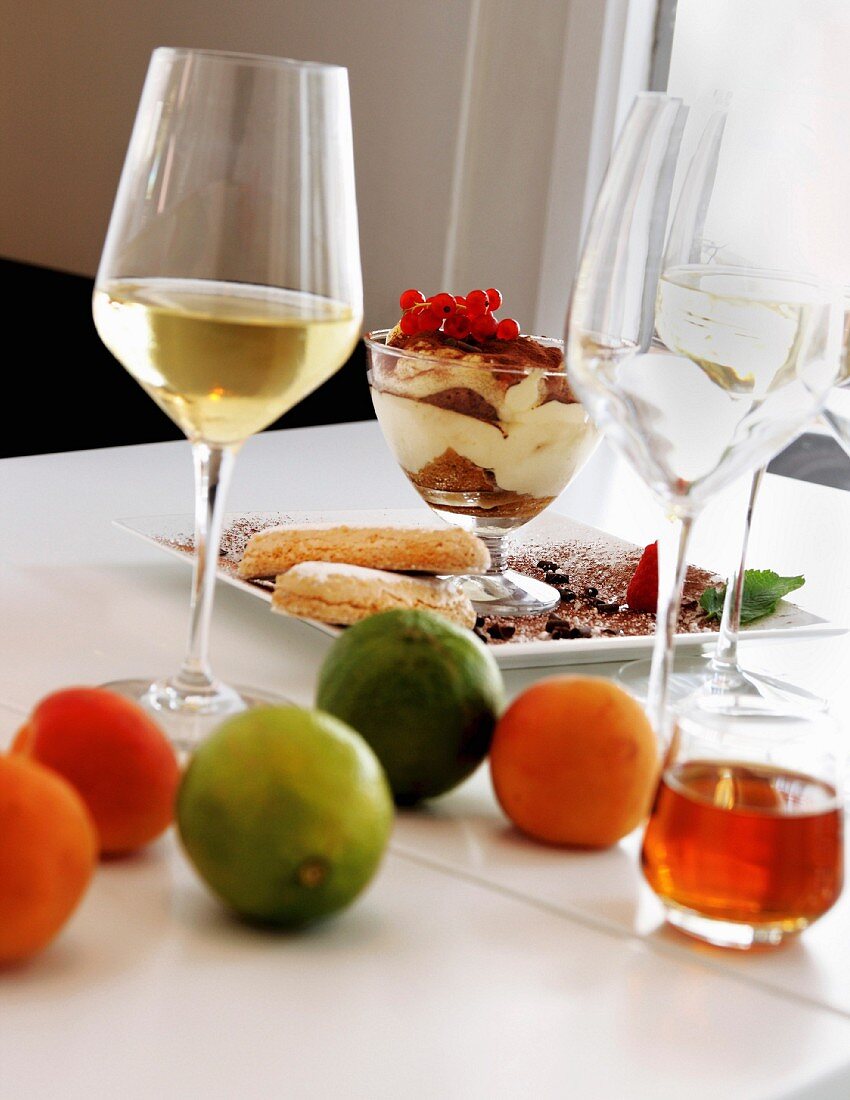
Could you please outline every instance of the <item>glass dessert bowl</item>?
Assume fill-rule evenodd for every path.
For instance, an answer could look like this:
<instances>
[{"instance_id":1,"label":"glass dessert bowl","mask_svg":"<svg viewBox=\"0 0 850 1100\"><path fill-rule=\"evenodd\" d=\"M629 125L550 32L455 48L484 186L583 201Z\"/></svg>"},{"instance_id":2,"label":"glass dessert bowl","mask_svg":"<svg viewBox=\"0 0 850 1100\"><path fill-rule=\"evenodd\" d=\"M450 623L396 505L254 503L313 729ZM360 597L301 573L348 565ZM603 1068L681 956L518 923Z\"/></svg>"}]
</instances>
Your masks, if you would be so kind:
<instances>
[{"instance_id":1,"label":"glass dessert bowl","mask_svg":"<svg viewBox=\"0 0 850 1100\"><path fill-rule=\"evenodd\" d=\"M587 461L598 440L597 432L570 387L564 367L563 346L560 340L521 336L510 339L464 340L436 331L406 334L398 324L394 329L368 333L369 384L376 415L391 451L424 501L445 520L475 533L487 544L492 562L488 573L462 578L463 588L481 615L526 615L544 613L558 605L559 593L551 586L507 568L505 537L538 515L560 494Z\"/></svg>"}]
</instances>

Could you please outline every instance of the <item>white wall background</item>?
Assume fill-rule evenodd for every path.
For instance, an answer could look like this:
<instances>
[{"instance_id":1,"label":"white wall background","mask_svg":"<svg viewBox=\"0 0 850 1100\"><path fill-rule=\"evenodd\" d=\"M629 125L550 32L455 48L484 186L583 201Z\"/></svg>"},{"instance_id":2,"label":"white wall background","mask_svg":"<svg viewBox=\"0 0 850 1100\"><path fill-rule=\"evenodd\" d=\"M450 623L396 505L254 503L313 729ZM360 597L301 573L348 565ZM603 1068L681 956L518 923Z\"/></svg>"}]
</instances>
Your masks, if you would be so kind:
<instances>
[{"instance_id":1,"label":"white wall background","mask_svg":"<svg viewBox=\"0 0 850 1100\"><path fill-rule=\"evenodd\" d=\"M766 266L806 268L850 286L850 0L678 0L668 91L693 107L687 136L692 140L708 114L707 104L714 90L729 92L746 103L748 113L760 115L758 170L741 179L727 208L711 211L746 254L758 255ZM730 125L725 138L726 153L732 157L735 134Z\"/></svg>"},{"instance_id":2,"label":"white wall background","mask_svg":"<svg viewBox=\"0 0 850 1100\"><path fill-rule=\"evenodd\" d=\"M363 261L371 321L394 313L399 290L412 283L437 289L443 267L444 213L449 207L471 0L442 0L438 3L323 0L245 0L220 4L206 0L55 0L23 6L16 0L0 0L3 30L0 47L0 255L89 275L96 269L123 158L151 49L159 45L184 45L280 55L340 63L350 68Z\"/></svg>"},{"instance_id":3,"label":"white wall background","mask_svg":"<svg viewBox=\"0 0 850 1100\"><path fill-rule=\"evenodd\" d=\"M846 0L678 0L668 91L692 103L714 87L806 92L843 96L850 94L850 2Z\"/></svg>"},{"instance_id":4,"label":"white wall background","mask_svg":"<svg viewBox=\"0 0 850 1100\"><path fill-rule=\"evenodd\" d=\"M618 120L646 75L654 0L254 0L218 4L203 0L44 0L34 4L0 0L0 255L91 275L96 267L149 53L157 44L190 45L335 61L350 68L367 325L383 324L395 313L398 291L408 285L440 290L445 278L461 291L474 284L500 285L509 307L528 328L559 332L588 201L592 201ZM692 103L712 87L775 87L850 96L850 0L679 0L669 89ZM850 135L835 144L835 158L850 172ZM830 202L850 208L845 189L836 187ZM842 107L835 117L850 122L850 110Z\"/></svg>"},{"instance_id":5,"label":"white wall background","mask_svg":"<svg viewBox=\"0 0 850 1100\"><path fill-rule=\"evenodd\" d=\"M399 291L412 284L429 293L497 284L505 294L507 309L529 330L560 334L589 190L593 191L607 156L618 100L624 50L632 83L643 79L654 0L230 0L45 0L25 6L18 0L0 0L0 255L92 276L96 268L149 54L158 45L196 46L331 61L349 67L368 328L394 320ZM627 47L629 14L643 24L638 43Z\"/></svg>"}]
</instances>

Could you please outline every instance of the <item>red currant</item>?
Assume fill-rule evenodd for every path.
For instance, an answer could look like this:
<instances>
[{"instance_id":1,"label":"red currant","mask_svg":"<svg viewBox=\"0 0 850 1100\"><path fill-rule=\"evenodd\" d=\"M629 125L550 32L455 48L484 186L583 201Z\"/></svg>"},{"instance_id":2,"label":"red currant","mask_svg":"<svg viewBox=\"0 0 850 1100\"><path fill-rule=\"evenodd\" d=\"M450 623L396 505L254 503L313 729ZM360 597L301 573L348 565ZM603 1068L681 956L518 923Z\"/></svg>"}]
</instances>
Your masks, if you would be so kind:
<instances>
[{"instance_id":1,"label":"red currant","mask_svg":"<svg viewBox=\"0 0 850 1100\"><path fill-rule=\"evenodd\" d=\"M501 340L510 341L517 339L520 331L519 324L512 318L505 318L499 322L496 331L496 337Z\"/></svg>"},{"instance_id":2,"label":"red currant","mask_svg":"<svg viewBox=\"0 0 850 1100\"><path fill-rule=\"evenodd\" d=\"M456 313L446 318L443 327L443 331L450 337L461 340L465 339L470 334L470 323L469 318L464 314L460 313Z\"/></svg>"},{"instance_id":3,"label":"red currant","mask_svg":"<svg viewBox=\"0 0 850 1100\"><path fill-rule=\"evenodd\" d=\"M436 332L440 327L444 318L430 305L419 311L418 322L420 332Z\"/></svg>"},{"instance_id":4,"label":"red currant","mask_svg":"<svg viewBox=\"0 0 850 1100\"><path fill-rule=\"evenodd\" d=\"M493 338L497 330L497 321L488 313L476 318L471 322L471 333L475 339L482 342Z\"/></svg>"},{"instance_id":5,"label":"red currant","mask_svg":"<svg viewBox=\"0 0 850 1100\"><path fill-rule=\"evenodd\" d=\"M404 310L409 310L415 305L423 303L425 298L421 291L414 289L408 289L403 292L400 297L399 302L400 307Z\"/></svg>"},{"instance_id":6,"label":"red currant","mask_svg":"<svg viewBox=\"0 0 850 1100\"><path fill-rule=\"evenodd\" d=\"M490 310L494 312L501 308L503 301L502 293L497 289L493 288L488 288L486 292Z\"/></svg>"},{"instance_id":7,"label":"red currant","mask_svg":"<svg viewBox=\"0 0 850 1100\"><path fill-rule=\"evenodd\" d=\"M419 330L419 317L417 313L410 311L403 314L399 323L401 332L406 335L415 335Z\"/></svg>"},{"instance_id":8,"label":"red currant","mask_svg":"<svg viewBox=\"0 0 850 1100\"><path fill-rule=\"evenodd\" d=\"M483 316L488 311L489 305L487 295L483 290L476 289L469 292L466 296L466 307L470 318Z\"/></svg>"},{"instance_id":9,"label":"red currant","mask_svg":"<svg viewBox=\"0 0 850 1100\"><path fill-rule=\"evenodd\" d=\"M450 293L442 292L428 299L427 300L430 306L445 317L446 317L456 312L456 300Z\"/></svg>"}]
</instances>

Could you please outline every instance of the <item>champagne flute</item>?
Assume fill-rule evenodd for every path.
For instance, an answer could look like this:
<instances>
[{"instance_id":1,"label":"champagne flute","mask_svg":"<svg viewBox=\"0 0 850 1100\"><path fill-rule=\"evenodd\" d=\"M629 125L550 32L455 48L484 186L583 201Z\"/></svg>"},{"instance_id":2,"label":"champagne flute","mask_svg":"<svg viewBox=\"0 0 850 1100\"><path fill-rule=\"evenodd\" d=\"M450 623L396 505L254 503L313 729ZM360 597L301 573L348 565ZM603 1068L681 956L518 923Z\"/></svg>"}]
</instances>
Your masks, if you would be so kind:
<instances>
[{"instance_id":1,"label":"champagne flute","mask_svg":"<svg viewBox=\"0 0 850 1100\"><path fill-rule=\"evenodd\" d=\"M761 226L754 206L742 216L738 206L745 187L766 178L767 115L745 103L716 105L698 137L686 136L693 155L680 153L686 113L679 101L656 93L639 97L624 128L596 204L567 319L567 361L571 380L591 415L661 501L673 523L671 538L659 540L660 575L656 635L649 694L649 711L662 743L667 740L667 693L688 541L694 520L711 497L745 472L752 472L800 431L819 407L839 368L840 314L836 292L813 273L812 257L802 257L794 233L792 196L772 194L773 223ZM665 242L676 164L683 181ZM789 120L782 118L782 153L793 148Z\"/></svg>"},{"instance_id":2,"label":"champagne flute","mask_svg":"<svg viewBox=\"0 0 850 1100\"><path fill-rule=\"evenodd\" d=\"M236 453L243 442L296 404L342 365L356 342L362 319L362 299L347 72L339 67L240 54L163 47L152 54L93 292L93 313L100 338L136 380L185 433L192 444L196 480L195 555L188 650L180 670L168 679L122 681L108 686L135 697L161 720L179 748L190 748L220 719L269 698L225 685L213 676L208 657L208 639L224 500Z\"/></svg>"}]
</instances>

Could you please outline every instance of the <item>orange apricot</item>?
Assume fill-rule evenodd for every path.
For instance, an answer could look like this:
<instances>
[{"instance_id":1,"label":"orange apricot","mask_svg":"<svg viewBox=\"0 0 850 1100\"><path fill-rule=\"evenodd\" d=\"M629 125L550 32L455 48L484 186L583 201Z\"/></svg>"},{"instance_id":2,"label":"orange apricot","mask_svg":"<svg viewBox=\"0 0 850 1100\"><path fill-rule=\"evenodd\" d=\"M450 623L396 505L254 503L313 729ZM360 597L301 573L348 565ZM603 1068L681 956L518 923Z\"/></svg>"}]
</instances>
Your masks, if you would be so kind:
<instances>
[{"instance_id":1,"label":"orange apricot","mask_svg":"<svg viewBox=\"0 0 850 1100\"><path fill-rule=\"evenodd\" d=\"M172 821L180 771L175 752L158 725L137 704L106 689L79 687L57 691L39 702L13 742L13 752L25 754L60 773L77 789L95 820L103 856L121 854L139 849L160 835Z\"/></svg>"},{"instance_id":2,"label":"orange apricot","mask_svg":"<svg viewBox=\"0 0 850 1100\"><path fill-rule=\"evenodd\" d=\"M45 767L20 755L0 756L0 964L15 962L32 956L48 944L63 926L84 894L96 866L98 851L98 840L93 821L83 801L70 784Z\"/></svg>"},{"instance_id":3,"label":"orange apricot","mask_svg":"<svg viewBox=\"0 0 850 1100\"><path fill-rule=\"evenodd\" d=\"M496 726L490 754L490 769L496 796L504 812L519 829L532 837L552 844L608 848L636 827L648 813L659 769L656 739L644 711L632 697L607 679L565 675L542 679L515 699Z\"/></svg>"}]
</instances>

